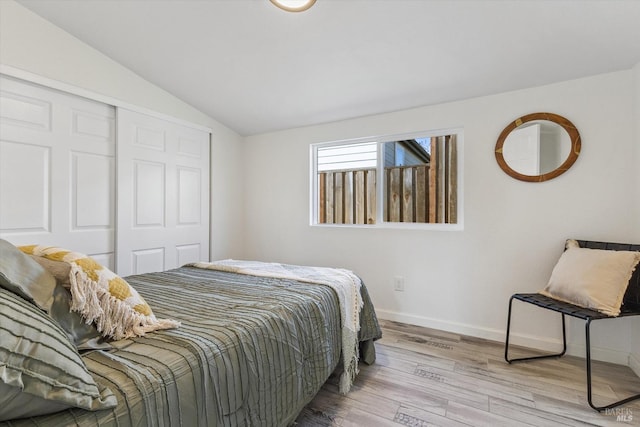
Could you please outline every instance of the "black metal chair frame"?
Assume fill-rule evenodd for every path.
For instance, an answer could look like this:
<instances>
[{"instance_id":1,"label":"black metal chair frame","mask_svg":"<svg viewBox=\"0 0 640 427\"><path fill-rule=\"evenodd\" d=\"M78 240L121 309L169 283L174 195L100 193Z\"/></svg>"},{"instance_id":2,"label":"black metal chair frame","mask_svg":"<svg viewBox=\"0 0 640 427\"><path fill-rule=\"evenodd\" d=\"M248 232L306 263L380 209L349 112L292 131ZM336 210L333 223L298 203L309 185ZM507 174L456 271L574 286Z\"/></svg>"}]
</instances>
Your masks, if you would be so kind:
<instances>
[{"instance_id":1,"label":"black metal chair frame","mask_svg":"<svg viewBox=\"0 0 640 427\"><path fill-rule=\"evenodd\" d=\"M637 304L640 290L640 267L638 267L631 280L630 287L625 295L625 303L619 316L609 316L594 310L587 309L568 303L556 300L538 293L520 293L512 295L509 302L505 348L505 360L509 363L541 359L562 357L566 352L567 347L566 336L566 315L585 320L585 332L587 391L587 399L590 406L598 412L613 408L640 398L640 393L604 406L596 406L592 399L592 375L590 327L593 321L604 319L614 319L631 316L640 316L640 308ZM513 299L560 313L562 322L562 351L557 353L518 358L509 358L509 346ZM617 250L640 250L640 245L633 245L583 241L578 241L582 247Z\"/></svg>"}]
</instances>

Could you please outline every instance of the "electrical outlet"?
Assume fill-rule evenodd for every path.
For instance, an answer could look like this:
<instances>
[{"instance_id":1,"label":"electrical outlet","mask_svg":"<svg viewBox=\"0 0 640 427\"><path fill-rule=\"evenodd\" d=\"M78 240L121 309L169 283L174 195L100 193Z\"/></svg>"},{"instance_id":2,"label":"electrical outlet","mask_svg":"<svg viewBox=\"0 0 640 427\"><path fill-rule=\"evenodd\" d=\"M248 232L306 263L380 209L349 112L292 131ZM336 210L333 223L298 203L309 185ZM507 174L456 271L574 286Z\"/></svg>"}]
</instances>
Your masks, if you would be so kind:
<instances>
[{"instance_id":1,"label":"electrical outlet","mask_svg":"<svg viewBox=\"0 0 640 427\"><path fill-rule=\"evenodd\" d=\"M401 292L405 290L404 285L404 277L402 276L395 276L393 282L394 289L395 291L399 291Z\"/></svg>"}]
</instances>

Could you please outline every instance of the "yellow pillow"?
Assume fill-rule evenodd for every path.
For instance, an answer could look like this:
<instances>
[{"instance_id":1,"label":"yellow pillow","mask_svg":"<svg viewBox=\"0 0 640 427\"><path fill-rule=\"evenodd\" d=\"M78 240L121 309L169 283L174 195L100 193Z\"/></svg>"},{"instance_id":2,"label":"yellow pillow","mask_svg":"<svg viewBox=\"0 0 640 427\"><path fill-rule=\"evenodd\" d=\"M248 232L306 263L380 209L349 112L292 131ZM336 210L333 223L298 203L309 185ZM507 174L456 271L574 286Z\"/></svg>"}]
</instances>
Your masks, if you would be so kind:
<instances>
[{"instance_id":1,"label":"yellow pillow","mask_svg":"<svg viewBox=\"0 0 640 427\"><path fill-rule=\"evenodd\" d=\"M540 293L547 296L583 307L599 311L610 316L616 316L620 314L621 305L631 277L637 265L640 261L640 252L628 251L605 250L581 248L575 240L568 240L567 249L561 256L553 270L551 277L547 285Z\"/></svg>"},{"instance_id":2,"label":"yellow pillow","mask_svg":"<svg viewBox=\"0 0 640 427\"><path fill-rule=\"evenodd\" d=\"M147 303L129 283L87 255L55 247L32 245L18 247L21 251L32 256L44 258L52 262L62 262L69 265L69 281L72 298L71 310L80 313L87 323L95 322L96 328L103 336L118 339L140 336L152 331L173 328L179 326L179 322L167 319L157 319Z\"/></svg>"}]
</instances>

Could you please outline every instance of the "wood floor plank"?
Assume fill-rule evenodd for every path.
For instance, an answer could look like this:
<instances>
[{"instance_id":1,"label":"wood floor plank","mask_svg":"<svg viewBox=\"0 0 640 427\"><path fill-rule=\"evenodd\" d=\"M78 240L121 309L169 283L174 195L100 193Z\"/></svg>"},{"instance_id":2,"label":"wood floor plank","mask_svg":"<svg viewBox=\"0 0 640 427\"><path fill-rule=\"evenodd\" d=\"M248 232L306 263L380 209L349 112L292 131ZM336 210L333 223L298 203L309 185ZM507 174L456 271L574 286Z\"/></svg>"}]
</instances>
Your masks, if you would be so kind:
<instances>
[{"instance_id":1,"label":"wood floor plank","mask_svg":"<svg viewBox=\"0 0 640 427\"><path fill-rule=\"evenodd\" d=\"M350 392L348 396L343 396L343 406L340 412L341 418L346 418L349 410L353 408L368 411L377 416L388 419L392 419L400 406L400 402L392 398L392 396L385 396L371 392L371 385L356 387ZM329 389L334 393L338 393L338 386L331 386Z\"/></svg>"},{"instance_id":2,"label":"wood floor plank","mask_svg":"<svg viewBox=\"0 0 640 427\"><path fill-rule=\"evenodd\" d=\"M542 377L535 375L525 374L513 369L505 361L497 362L490 362L488 368L484 369L460 364L456 366L456 370L462 370L469 376L489 380L516 389L528 391L533 394L545 394L553 398L573 403L580 403L580 392L575 388L569 388L562 385L555 384L551 384L547 381L555 382L555 380Z\"/></svg>"},{"instance_id":3,"label":"wood floor plank","mask_svg":"<svg viewBox=\"0 0 640 427\"><path fill-rule=\"evenodd\" d=\"M453 370L456 365L456 361L416 352L393 348L393 347L380 345L376 349L376 365L386 366L394 369L406 362L412 364L414 366L420 363L438 367L442 369Z\"/></svg>"},{"instance_id":4,"label":"wood floor plank","mask_svg":"<svg viewBox=\"0 0 640 427\"><path fill-rule=\"evenodd\" d=\"M501 415L485 411L455 402L450 402L447 411L447 418L474 426L479 427L483 426L498 427L529 427L536 424L525 423L508 418Z\"/></svg>"},{"instance_id":5,"label":"wood floor plank","mask_svg":"<svg viewBox=\"0 0 640 427\"><path fill-rule=\"evenodd\" d=\"M338 393L338 376L332 376L296 420L295 425L305 427L350 426L440 426L444 427L521 426L609 426L640 425L640 401L632 402L609 412L598 413L589 407L586 398L586 380L584 359L568 356L561 358L511 364L504 362L504 344L447 332L382 320L383 338L376 343L377 362L370 366L363 365L350 393L345 396ZM600 362L593 362L594 402L604 404L640 392L640 379L628 367ZM514 349L526 355L529 349Z\"/></svg>"},{"instance_id":6,"label":"wood floor plank","mask_svg":"<svg viewBox=\"0 0 640 427\"><path fill-rule=\"evenodd\" d=\"M349 413L347 418L345 418L342 424L343 427L361 427L365 426L388 427L396 427L399 425L392 420L385 419L375 415L370 412L361 410L353 407Z\"/></svg>"},{"instance_id":7,"label":"wood floor plank","mask_svg":"<svg viewBox=\"0 0 640 427\"><path fill-rule=\"evenodd\" d=\"M387 320L381 320L380 324L383 329L388 332L396 331L401 332L419 335L427 335L434 338L446 339L452 341L460 341L460 335L455 333L434 329Z\"/></svg>"},{"instance_id":8,"label":"wood floor plank","mask_svg":"<svg viewBox=\"0 0 640 427\"><path fill-rule=\"evenodd\" d=\"M638 420L636 417L636 422L628 422L618 421L614 415L603 413L599 413L590 408L586 403L584 404L569 404L565 402L561 402L554 399L550 399L545 396L537 396L536 401L537 407L543 411L560 415L564 417L585 423L585 425L591 425L607 427L629 425L638 426Z\"/></svg>"},{"instance_id":9,"label":"wood floor plank","mask_svg":"<svg viewBox=\"0 0 640 427\"><path fill-rule=\"evenodd\" d=\"M420 407L431 412L444 415L447 402L446 396L435 392L431 389L419 385L404 383L393 372L389 378L387 375L377 377L368 381L365 386L370 393L381 397L387 399L393 400L399 406L400 402ZM354 399L358 399L358 390L354 390Z\"/></svg>"},{"instance_id":10,"label":"wood floor plank","mask_svg":"<svg viewBox=\"0 0 640 427\"><path fill-rule=\"evenodd\" d=\"M407 390L412 394L421 393L433 400L438 399L445 399L449 401L454 401L483 410L488 410L488 396L469 389L455 386L442 381L410 374L406 374L398 371L392 372L381 370L377 378L390 384L399 383L406 393ZM413 399L409 400L405 397L404 401L415 405L420 403ZM402 390L397 390L397 393L402 393Z\"/></svg>"},{"instance_id":11,"label":"wood floor plank","mask_svg":"<svg viewBox=\"0 0 640 427\"><path fill-rule=\"evenodd\" d=\"M410 405L402 404L398 410L393 420L398 424L407 426L416 427L434 426L443 427L467 427L470 425L427 411Z\"/></svg>"},{"instance_id":12,"label":"wood floor plank","mask_svg":"<svg viewBox=\"0 0 640 427\"><path fill-rule=\"evenodd\" d=\"M565 426L576 427L585 426L584 422L576 420L528 406L522 406L515 403L495 398L490 398L490 412L511 419L526 423L540 427L563 427Z\"/></svg>"}]
</instances>

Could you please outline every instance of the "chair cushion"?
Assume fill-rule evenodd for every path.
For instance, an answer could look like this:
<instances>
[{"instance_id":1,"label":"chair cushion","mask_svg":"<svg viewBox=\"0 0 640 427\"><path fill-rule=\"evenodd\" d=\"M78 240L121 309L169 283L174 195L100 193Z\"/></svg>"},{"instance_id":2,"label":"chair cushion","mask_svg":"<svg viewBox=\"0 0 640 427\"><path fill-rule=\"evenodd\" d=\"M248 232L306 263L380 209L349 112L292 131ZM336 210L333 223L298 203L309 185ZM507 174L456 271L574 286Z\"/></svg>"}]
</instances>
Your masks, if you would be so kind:
<instances>
[{"instance_id":1,"label":"chair cushion","mask_svg":"<svg viewBox=\"0 0 640 427\"><path fill-rule=\"evenodd\" d=\"M621 309L622 312L640 312L640 267L635 269L626 291ZM617 243L611 242L588 241L584 240L577 240L580 246L584 248L610 250L618 250L635 251L640 252L640 244Z\"/></svg>"},{"instance_id":2,"label":"chair cushion","mask_svg":"<svg viewBox=\"0 0 640 427\"><path fill-rule=\"evenodd\" d=\"M621 306L631 278L637 265L640 261L640 252L630 251L581 248L576 240L568 240L566 251L562 254L554 269L547 285L540 293L546 296L587 308L596 310L610 316L619 316Z\"/></svg>"}]
</instances>

